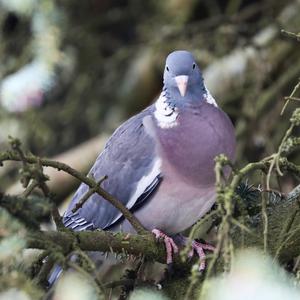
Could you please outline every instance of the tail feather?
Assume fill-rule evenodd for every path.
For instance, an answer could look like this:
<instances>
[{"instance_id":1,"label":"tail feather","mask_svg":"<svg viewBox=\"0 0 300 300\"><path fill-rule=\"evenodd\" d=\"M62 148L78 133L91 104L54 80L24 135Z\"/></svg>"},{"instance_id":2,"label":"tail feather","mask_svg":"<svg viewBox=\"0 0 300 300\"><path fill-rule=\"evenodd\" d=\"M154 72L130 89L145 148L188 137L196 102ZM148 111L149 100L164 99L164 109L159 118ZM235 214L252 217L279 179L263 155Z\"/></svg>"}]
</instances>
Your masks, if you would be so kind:
<instances>
[{"instance_id":1,"label":"tail feather","mask_svg":"<svg viewBox=\"0 0 300 300\"><path fill-rule=\"evenodd\" d=\"M52 286L58 279L62 273L63 269L61 266L56 264L52 269L48 278L48 286L49 288L52 287Z\"/></svg>"}]
</instances>

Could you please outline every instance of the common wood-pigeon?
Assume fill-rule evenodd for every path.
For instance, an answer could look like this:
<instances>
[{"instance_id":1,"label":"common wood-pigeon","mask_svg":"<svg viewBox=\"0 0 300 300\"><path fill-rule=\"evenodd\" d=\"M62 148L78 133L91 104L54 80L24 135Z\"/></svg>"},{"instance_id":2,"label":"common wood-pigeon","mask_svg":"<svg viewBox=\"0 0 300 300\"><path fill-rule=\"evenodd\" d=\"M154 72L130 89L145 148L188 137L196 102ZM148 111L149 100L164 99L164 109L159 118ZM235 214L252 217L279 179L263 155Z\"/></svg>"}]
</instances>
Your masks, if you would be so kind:
<instances>
[{"instance_id":1,"label":"common wood-pigeon","mask_svg":"<svg viewBox=\"0 0 300 300\"><path fill-rule=\"evenodd\" d=\"M167 57L164 71L162 92L156 102L128 120L117 129L108 141L103 151L98 157L89 174L98 180L106 174L109 178L104 181L102 187L122 202L127 208L131 210L145 227L153 232L155 236L163 238L167 249L167 263L172 263L172 253L179 251L172 237L190 227L200 218L210 210L215 201L216 196L214 166L214 158L222 153L234 160L235 144L235 135L233 126L229 118L219 107L205 86L201 72L192 54L187 51L174 51ZM63 218L64 225L76 231L100 229L107 230L117 230L121 227L124 232L134 232L133 228L117 209L97 194L93 194L83 206L76 213L71 212L76 204L90 188L82 183L75 194ZM191 246L200 258L200 269L204 268L204 250L212 250L211 246L194 241Z\"/></svg>"}]
</instances>

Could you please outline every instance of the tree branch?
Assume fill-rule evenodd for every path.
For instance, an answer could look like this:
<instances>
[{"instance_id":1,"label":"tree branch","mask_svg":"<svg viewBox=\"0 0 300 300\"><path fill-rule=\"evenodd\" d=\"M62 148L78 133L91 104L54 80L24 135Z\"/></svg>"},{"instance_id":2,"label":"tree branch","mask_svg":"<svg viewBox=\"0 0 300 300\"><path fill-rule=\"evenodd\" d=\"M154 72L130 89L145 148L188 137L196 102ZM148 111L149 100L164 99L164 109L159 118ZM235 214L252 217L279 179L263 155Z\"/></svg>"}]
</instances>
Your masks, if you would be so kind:
<instances>
[{"instance_id":1,"label":"tree branch","mask_svg":"<svg viewBox=\"0 0 300 300\"><path fill-rule=\"evenodd\" d=\"M117 233L99 230L101 231L90 231L78 232L66 231L62 232L50 231L45 231L29 232L27 235L27 248L48 249L49 244L54 244L62 249L66 253L71 250L74 244L83 251L92 251L109 252L112 250L116 253L125 253L135 255L135 256L144 255L146 259L153 260L158 262L165 263L165 251L163 245L155 241L154 237L150 234L142 235L123 233ZM279 259L284 262L298 255L300 251L300 236L298 232L300 229L300 214L294 214L299 210L300 184L291 192L290 192L285 200L278 204L268 208L268 219L269 223L268 242L268 252L274 255L278 246L279 238L281 235L283 224L293 216L293 221L287 233L285 233L285 238L289 237L286 241L279 255ZM243 243L242 242L241 228L237 225L231 233L236 248L245 247L257 247L263 249L263 237L261 233L263 228L263 222L260 214L258 225L252 229L251 233L244 232L245 236ZM175 265L184 265L179 256L175 257Z\"/></svg>"},{"instance_id":2,"label":"tree branch","mask_svg":"<svg viewBox=\"0 0 300 300\"><path fill-rule=\"evenodd\" d=\"M11 160L16 161L25 161L30 164L40 163L44 166L55 168L58 170L62 170L67 173L71 175L87 185L102 197L109 202L120 211L121 211L123 215L131 224L135 230L139 233L145 234L146 231L142 225L136 217L119 201L112 195L100 187L96 181L82 174L82 173L63 163L43 158L39 158L33 155L25 155L22 157L17 153L11 151L8 151L0 153L0 162L2 162Z\"/></svg>"},{"instance_id":3,"label":"tree branch","mask_svg":"<svg viewBox=\"0 0 300 300\"><path fill-rule=\"evenodd\" d=\"M116 233L102 230L96 231L84 231L80 232L64 231L56 232L58 231L41 231L29 232L27 235L27 247L37 249L48 249L50 243L60 247L65 254L72 250L75 242L77 247L84 251L114 252L115 253L126 253L138 256L143 255L148 259L157 261L165 264L165 252L163 244L156 242L154 236L150 234L142 235L123 233ZM179 259L176 262L180 264Z\"/></svg>"}]
</instances>

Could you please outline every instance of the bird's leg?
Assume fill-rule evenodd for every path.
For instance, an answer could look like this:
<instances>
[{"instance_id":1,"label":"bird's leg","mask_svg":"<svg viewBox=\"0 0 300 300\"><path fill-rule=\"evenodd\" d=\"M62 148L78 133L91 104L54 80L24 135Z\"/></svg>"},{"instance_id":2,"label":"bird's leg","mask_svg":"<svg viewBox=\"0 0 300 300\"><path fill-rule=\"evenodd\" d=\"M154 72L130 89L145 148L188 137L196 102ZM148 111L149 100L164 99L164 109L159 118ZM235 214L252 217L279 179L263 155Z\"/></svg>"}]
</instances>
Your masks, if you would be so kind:
<instances>
[{"instance_id":1,"label":"bird's leg","mask_svg":"<svg viewBox=\"0 0 300 300\"><path fill-rule=\"evenodd\" d=\"M215 250L215 247L209 244L205 243L201 243L195 240L193 240L191 246L192 248L190 252L189 253L189 257L193 257L195 251L200 260L199 265L199 271L201 272L205 270L206 264L206 255L204 251L204 250L213 251Z\"/></svg>"},{"instance_id":2,"label":"bird's leg","mask_svg":"<svg viewBox=\"0 0 300 300\"><path fill-rule=\"evenodd\" d=\"M201 242L197 240L192 240L192 242L190 242L189 238L186 237L180 234L178 234L174 237L176 241L176 242L180 247L184 247L190 244L191 248L191 249L188 254L188 257L191 258L196 254L199 258L199 271L201 272L205 270L206 264L206 257L205 250L210 251L214 251L215 247L211 245L204 242Z\"/></svg>"},{"instance_id":3,"label":"bird's leg","mask_svg":"<svg viewBox=\"0 0 300 300\"><path fill-rule=\"evenodd\" d=\"M163 239L166 248L167 256L167 261L166 259L167 265L171 265L173 261L173 253L178 253L178 247L175 243L173 239L158 229L153 229L152 232L157 240L159 239Z\"/></svg>"},{"instance_id":4,"label":"bird's leg","mask_svg":"<svg viewBox=\"0 0 300 300\"><path fill-rule=\"evenodd\" d=\"M179 249L177 245L174 240L175 239L179 246L184 246L188 243L188 238L185 237L180 234L176 235L174 239L170 237L160 230L158 229L153 229L152 232L155 235L156 239L163 239L166 248L167 256L167 265L171 265L173 261L173 255L174 253L178 253ZM196 240L193 240L191 244L191 248L192 248L188 255L191 259L196 252L196 254L199 258L200 262L199 263L199 271L201 272L205 270L206 264L206 257L205 250L210 251L214 251L215 247L211 245L206 243L202 243Z\"/></svg>"}]
</instances>

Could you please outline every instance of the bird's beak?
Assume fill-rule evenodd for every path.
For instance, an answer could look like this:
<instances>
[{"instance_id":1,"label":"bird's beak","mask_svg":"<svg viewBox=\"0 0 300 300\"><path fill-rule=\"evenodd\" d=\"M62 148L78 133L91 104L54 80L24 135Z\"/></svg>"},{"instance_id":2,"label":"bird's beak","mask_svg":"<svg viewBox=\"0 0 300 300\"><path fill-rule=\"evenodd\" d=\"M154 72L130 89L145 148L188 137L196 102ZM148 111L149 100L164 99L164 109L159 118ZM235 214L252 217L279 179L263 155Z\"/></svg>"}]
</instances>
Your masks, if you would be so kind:
<instances>
[{"instance_id":1,"label":"bird's beak","mask_svg":"<svg viewBox=\"0 0 300 300\"><path fill-rule=\"evenodd\" d=\"M175 79L177 86L182 97L184 97L186 93L187 88L188 80L189 77L185 75L179 75L181 76L176 76Z\"/></svg>"}]
</instances>

